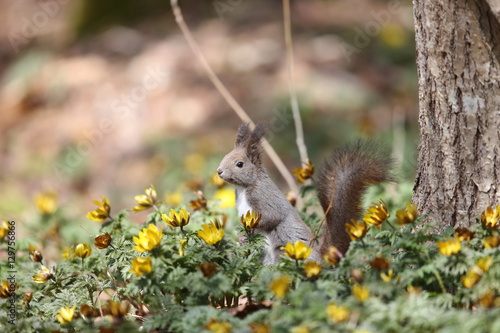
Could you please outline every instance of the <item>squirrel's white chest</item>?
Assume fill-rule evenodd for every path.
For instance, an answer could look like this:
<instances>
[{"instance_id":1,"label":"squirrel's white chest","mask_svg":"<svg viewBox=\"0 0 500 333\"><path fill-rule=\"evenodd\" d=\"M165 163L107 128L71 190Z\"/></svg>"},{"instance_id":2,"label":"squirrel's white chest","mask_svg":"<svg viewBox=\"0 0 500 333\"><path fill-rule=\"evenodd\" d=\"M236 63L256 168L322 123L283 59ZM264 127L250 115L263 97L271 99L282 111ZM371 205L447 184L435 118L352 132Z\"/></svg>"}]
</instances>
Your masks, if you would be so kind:
<instances>
[{"instance_id":1,"label":"squirrel's white chest","mask_svg":"<svg viewBox=\"0 0 500 333\"><path fill-rule=\"evenodd\" d=\"M241 216L252 210L252 208L249 204L246 195L246 189L237 186L236 191L236 203L238 212L238 216Z\"/></svg>"}]
</instances>

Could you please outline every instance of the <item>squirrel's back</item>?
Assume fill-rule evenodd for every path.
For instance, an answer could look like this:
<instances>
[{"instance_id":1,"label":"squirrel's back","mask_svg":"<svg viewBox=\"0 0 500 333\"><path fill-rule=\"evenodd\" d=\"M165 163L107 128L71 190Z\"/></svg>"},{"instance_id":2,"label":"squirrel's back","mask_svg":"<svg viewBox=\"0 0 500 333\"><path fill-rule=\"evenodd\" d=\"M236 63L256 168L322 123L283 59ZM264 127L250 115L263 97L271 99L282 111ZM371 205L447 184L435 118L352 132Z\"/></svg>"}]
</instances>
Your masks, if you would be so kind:
<instances>
[{"instance_id":1,"label":"squirrel's back","mask_svg":"<svg viewBox=\"0 0 500 333\"><path fill-rule=\"evenodd\" d=\"M333 245L344 254L348 251L350 239L345 226L351 219L360 219L363 211L362 204L362 198L368 187L377 183L393 180L392 172L394 161L388 151L372 142L366 141L359 141L336 150L332 154L324 163L318 177L318 197L325 213L327 221L320 242L320 253L325 253L329 246Z\"/></svg>"},{"instance_id":2,"label":"squirrel's back","mask_svg":"<svg viewBox=\"0 0 500 333\"><path fill-rule=\"evenodd\" d=\"M242 124L238 130L234 149L223 158L217 171L222 179L236 186L239 215L243 215L249 209L262 216L255 231L265 236L267 240L262 261L266 264L277 264L281 255L281 248L288 243L313 241L311 231L282 193L268 176L260 157L261 147L260 141L265 132L265 125L259 124L251 131L248 124ZM350 219L359 219L362 213L361 198L369 185L393 179L390 174L393 163L389 153L372 143L361 141L337 150L326 161L319 175L318 184L318 195L326 215L326 224L319 245L315 244L310 259L319 261L331 245L336 246L343 254L348 250L350 239L345 229Z\"/></svg>"}]
</instances>

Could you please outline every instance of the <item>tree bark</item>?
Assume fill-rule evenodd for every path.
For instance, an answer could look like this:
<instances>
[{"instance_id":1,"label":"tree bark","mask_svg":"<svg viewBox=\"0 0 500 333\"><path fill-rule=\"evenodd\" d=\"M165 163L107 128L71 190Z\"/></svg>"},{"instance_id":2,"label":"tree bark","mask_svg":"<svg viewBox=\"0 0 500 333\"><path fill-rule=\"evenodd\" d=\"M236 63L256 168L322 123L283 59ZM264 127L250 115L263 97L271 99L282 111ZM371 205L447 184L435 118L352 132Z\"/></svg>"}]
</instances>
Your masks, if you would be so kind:
<instances>
[{"instance_id":1,"label":"tree bark","mask_svg":"<svg viewBox=\"0 0 500 333\"><path fill-rule=\"evenodd\" d=\"M414 201L421 214L427 215L430 220L440 221L443 226L469 226L486 207L500 204L500 22L500 0L444 0L440 1L414 0L414 12L417 52L417 65L419 81L419 120L421 136L416 180L414 190Z\"/></svg>"}]
</instances>

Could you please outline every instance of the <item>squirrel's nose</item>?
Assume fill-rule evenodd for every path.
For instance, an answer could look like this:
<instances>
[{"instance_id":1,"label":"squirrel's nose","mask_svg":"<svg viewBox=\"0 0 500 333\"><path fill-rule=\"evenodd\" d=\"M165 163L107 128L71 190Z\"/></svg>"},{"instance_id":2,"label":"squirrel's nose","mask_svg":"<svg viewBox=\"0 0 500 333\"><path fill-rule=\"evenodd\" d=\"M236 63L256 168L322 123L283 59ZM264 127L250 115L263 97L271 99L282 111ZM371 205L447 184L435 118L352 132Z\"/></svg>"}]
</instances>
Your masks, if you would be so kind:
<instances>
[{"instance_id":1,"label":"squirrel's nose","mask_svg":"<svg viewBox=\"0 0 500 333\"><path fill-rule=\"evenodd\" d=\"M217 171L218 175L220 176L223 172L221 168L218 168Z\"/></svg>"}]
</instances>

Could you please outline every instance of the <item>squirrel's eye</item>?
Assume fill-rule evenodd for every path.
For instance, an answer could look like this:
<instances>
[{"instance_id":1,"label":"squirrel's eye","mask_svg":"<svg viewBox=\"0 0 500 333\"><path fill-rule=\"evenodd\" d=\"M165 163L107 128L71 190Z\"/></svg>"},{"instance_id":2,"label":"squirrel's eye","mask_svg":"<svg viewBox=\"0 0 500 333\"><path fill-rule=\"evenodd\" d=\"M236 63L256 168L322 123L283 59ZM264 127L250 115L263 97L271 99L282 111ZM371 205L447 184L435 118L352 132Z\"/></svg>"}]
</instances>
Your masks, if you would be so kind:
<instances>
[{"instance_id":1,"label":"squirrel's eye","mask_svg":"<svg viewBox=\"0 0 500 333\"><path fill-rule=\"evenodd\" d=\"M244 166L243 165L244 163L240 161L241 162L239 162L235 165L240 168Z\"/></svg>"}]
</instances>

